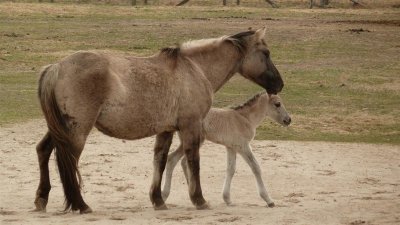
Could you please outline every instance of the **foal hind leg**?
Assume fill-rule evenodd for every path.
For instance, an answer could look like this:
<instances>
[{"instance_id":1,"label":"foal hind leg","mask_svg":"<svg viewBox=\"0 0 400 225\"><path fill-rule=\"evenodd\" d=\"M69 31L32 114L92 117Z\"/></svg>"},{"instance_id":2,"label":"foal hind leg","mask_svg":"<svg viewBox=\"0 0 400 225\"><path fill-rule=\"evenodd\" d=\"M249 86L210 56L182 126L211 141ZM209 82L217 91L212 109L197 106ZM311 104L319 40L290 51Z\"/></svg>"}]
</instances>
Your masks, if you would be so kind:
<instances>
[{"instance_id":1,"label":"foal hind leg","mask_svg":"<svg viewBox=\"0 0 400 225\"><path fill-rule=\"evenodd\" d=\"M40 178L39 185L36 192L36 197L34 203L36 207L35 211L41 211L45 212L49 194L51 187L49 177L49 169L48 165L50 156L54 148L54 143L53 145L52 139L48 131L46 134L36 147L38 158L40 173Z\"/></svg>"},{"instance_id":2,"label":"foal hind leg","mask_svg":"<svg viewBox=\"0 0 400 225\"><path fill-rule=\"evenodd\" d=\"M245 146L244 150L239 151L239 153L250 167L256 179L259 194L267 203L268 207L274 207L275 205L273 201L269 196L267 191L264 185L261 175L261 170L259 165L257 161L252 152L250 145L246 145L248 146Z\"/></svg>"},{"instance_id":3,"label":"foal hind leg","mask_svg":"<svg viewBox=\"0 0 400 225\"><path fill-rule=\"evenodd\" d=\"M189 175L187 162L187 158L185 157L183 157L181 161L181 164L182 170L184 174L187 184L189 184Z\"/></svg>"},{"instance_id":4,"label":"foal hind leg","mask_svg":"<svg viewBox=\"0 0 400 225\"><path fill-rule=\"evenodd\" d=\"M155 210L167 209L167 208L162 197L161 190L161 186L162 176L166 165L168 154L169 149L172 142L174 132L164 132L156 136L156 141L154 149L153 170L153 179L152 184L150 190L150 198Z\"/></svg>"},{"instance_id":5,"label":"foal hind leg","mask_svg":"<svg viewBox=\"0 0 400 225\"><path fill-rule=\"evenodd\" d=\"M176 165L182 157L184 153L183 152L182 145L180 145L177 150L168 155L168 158L165 171L165 179L164 186L162 192L162 197L165 202L170 193L171 183L172 179L173 171Z\"/></svg>"}]
</instances>

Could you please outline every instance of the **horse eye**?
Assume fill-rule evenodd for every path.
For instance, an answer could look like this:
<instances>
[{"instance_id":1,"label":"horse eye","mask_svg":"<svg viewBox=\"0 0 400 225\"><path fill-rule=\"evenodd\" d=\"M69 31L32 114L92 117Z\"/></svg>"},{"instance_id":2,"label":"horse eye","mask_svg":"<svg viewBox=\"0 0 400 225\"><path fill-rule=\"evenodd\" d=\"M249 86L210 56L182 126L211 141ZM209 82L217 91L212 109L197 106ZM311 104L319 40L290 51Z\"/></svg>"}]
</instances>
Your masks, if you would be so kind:
<instances>
[{"instance_id":1,"label":"horse eye","mask_svg":"<svg viewBox=\"0 0 400 225\"><path fill-rule=\"evenodd\" d=\"M276 103L274 104L278 109L281 105L280 102Z\"/></svg>"}]
</instances>

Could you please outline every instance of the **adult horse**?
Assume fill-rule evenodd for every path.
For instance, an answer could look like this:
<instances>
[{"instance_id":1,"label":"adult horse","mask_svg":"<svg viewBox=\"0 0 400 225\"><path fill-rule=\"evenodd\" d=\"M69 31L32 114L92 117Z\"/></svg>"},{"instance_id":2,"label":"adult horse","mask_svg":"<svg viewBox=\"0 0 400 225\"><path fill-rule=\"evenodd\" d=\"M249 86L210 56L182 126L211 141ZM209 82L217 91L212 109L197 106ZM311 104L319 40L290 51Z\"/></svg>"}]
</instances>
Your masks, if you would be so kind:
<instances>
[{"instance_id":1,"label":"adult horse","mask_svg":"<svg viewBox=\"0 0 400 225\"><path fill-rule=\"evenodd\" d=\"M179 131L182 145L188 162L189 180L189 193L192 203L199 209L206 208L207 204L202 194L199 173L199 147L204 138L202 132L202 121L210 109L213 94L237 72L246 78L265 88L267 92L273 94L281 91L283 84L282 78L270 58L269 51L263 39L265 34L265 28L255 31L249 31L230 36L186 42L178 47L162 49L158 54L148 57L121 56L105 53L81 51L66 57L59 62L45 67L41 73L38 92L40 102L48 127L48 132L37 146L37 151L40 169L40 180L35 199L36 210L45 211L50 190L48 163L51 152L55 148L56 159L65 197L65 210L80 210L80 213L88 213L92 211L82 198L80 190L81 179L78 168L78 162L88 135L93 125L105 134L113 137L132 140L157 135L154 150L154 171L150 194L151 201L155 209L162 209L166 207L161 195L161 181L174 131Z\"/></svg>"}]
</instances>

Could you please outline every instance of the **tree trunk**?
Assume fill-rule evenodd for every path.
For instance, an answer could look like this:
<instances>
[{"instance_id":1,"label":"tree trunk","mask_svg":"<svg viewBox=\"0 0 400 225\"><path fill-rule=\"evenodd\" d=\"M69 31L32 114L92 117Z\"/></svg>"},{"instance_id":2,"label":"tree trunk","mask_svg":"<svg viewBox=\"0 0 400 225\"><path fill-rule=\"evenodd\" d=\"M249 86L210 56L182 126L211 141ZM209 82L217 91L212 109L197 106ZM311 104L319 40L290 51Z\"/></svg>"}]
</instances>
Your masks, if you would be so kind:
<instances>
[{"instance_id":1,"label":"tree trunk","mask_svg":"<svg viewBox=\"0 0 400 225\"><path fill-rule=\"evenodd\" d=\"M136 1L137 0L131 0L131 5L133 6L137 4Z\"/></svg>"},{"instance_id":2,"label":"tree trunk","mask_svg":"<svg viewBox=\"0 0 400 225\"><path fill-rule=\"evenodd\" d=\"M313 0L310 0L310 9L314 8L313 7Z\"/></svg>"},{"instance_id":3,"label":"tree trunk","mask_svg":"<svg viewBox=\"0 0 400 225\"><path fill-rule=\"evenodd\" d=\"M238 5L240 5L240 0L237 0L236 3Z\"/></svg>"},{"instance_id":4,"label":"tree trunk","mask_svg":"<svg viewBox=\"0 0 400 225\"><path fill-rule=\"evenodd\" d=\"M320 6L323 7L324 7L329 4L329 0L320 0Z\"/></svg>"},{"instance_id":5,"label":"tree trunk","mask_svg":"<svg viewBox=\"0 0 400 225\"><path fill-rule=\"evenodd\" d=\"M148 3L148 1L146 0L144 0L144 4L147 5Z\"/></svg>"},{"instance_id":6,"label":"tree trunk","mask_svg":"<svg viewBox=\"0 0 400 225\"><path fill-rule=\"evenodd\" d=\"M175 6L181 6L187 3L188 2L190 1L188 0L184 0L182 1Z\"/></svg>"},{"instance_id":7,"label":"tree trunk","mask_svg":"<svg viewBox=\"0 0 400 225\"><path fill-rule=\"evenodd\" d=\"M367 6L363 4L357 0L349 0L354 4L351 6L356 7L365 7Z\"/></svg>"},{"instance_id":8,"label":"tree trunk","mask_svg":"<svg viewBox=\"0 0 400 225\"><path fill-rule=\"evenodd\" d=\"M226 0L223 0L223 5L226 6L227 2Z\"/></svg>"},{"instance_id":9,"label":"tree trunk","mask_svg":"<svg viewBox=\"0 0 400 225\"><path fill-rule=\"evenodd\" d=\"M279 8L279 6L274 2L272 1L274 0L265 0L266 2L270 4L273 8Z\"/></svg>"}]
</instances>

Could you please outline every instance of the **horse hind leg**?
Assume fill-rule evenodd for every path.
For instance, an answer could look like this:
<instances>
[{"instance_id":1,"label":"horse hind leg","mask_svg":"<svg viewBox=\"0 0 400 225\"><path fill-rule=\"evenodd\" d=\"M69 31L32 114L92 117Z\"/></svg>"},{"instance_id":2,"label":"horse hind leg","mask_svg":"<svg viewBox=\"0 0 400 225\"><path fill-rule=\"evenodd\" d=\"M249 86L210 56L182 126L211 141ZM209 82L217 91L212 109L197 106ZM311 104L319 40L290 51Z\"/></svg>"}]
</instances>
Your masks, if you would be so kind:
<instances>
[{"instance_id":1,"label":"horse hind leg","mask_svg":"<svg viewBox=\"0 0 400 225\"><path fill-rule=\"evenodd\" d=\"M164 172L168 156L168 152L173 138L173 132L164 132L156 136L156 141L154 149L154 154L153 167L154 165L153 174L153 179L149 194L150 195L150 199L154 207L154 209L159 210L167 209L161 193L161 184L163 172Z\"/></svg>"},{"instance_id":2,"label":"horse hind leg","mask_svg":"<svg viewBox=\"0 0 400 225\"><path fill-rule=\"evenodd\" d=\"M48 165L50 156L54 148L54 143L53 145L52 139L48 131L39 143L36 148L38 158L40 173L40 178L39 185L36 192L36 197L34 203L37 208L33 211L38 211L45 212L48 201L49 192L51 188L49 176L49 169Z\"/></svg>"},{"instance_id":3,"label":"horse hind leg","mask_svg":"<svg viewBox=\"0 0 400 225\"><path fill-rule=\"evenodd\" d=\"M79 210L81 214L91 213L92 209L85 203L81 194L81 187L82 181L78 166L79 160L82 152L88 135L93 126L96 117L86 116L85 118L77 119L71 117L68 122L69 131L68 129L69 136L64 140L59 140L55 141L56 150L55 152L58 169L64 191L65 199L65 211L70 209L73 211Z\"/></svg>"}]
</instances>

